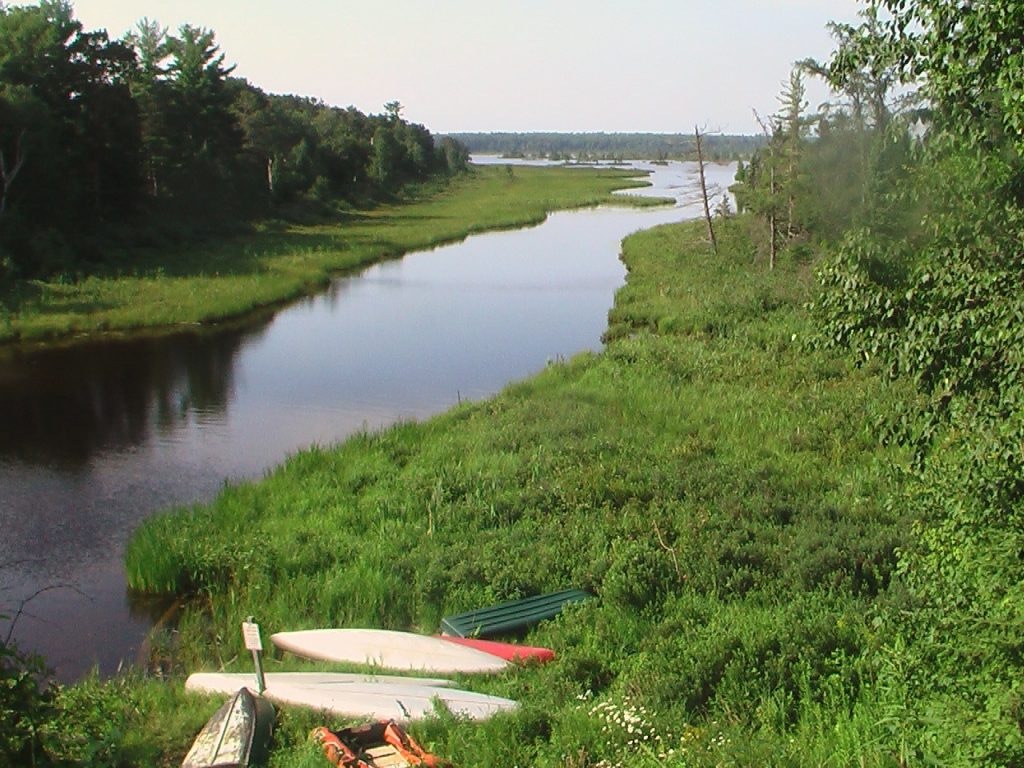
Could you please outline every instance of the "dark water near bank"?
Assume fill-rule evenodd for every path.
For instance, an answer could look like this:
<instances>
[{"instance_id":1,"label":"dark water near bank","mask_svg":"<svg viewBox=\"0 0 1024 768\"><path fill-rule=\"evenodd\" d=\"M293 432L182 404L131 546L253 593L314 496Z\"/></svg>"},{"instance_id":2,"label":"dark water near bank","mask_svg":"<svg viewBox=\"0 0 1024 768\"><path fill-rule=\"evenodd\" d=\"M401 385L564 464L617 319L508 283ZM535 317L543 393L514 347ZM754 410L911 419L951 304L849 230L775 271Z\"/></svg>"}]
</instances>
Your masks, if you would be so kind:
<instances>
[{"instance_id":1,"label":"dark water near bank","mask_svg":"<svg viewBox=\"0 0 1024 768\"><path fill-rule=\"evenodd\" d=\"M620 240L631 231L696 215L690 186L692 164L651 168L655 187L642 194L672 195L683 201L678 207L643 211L604 209L554 214L538 228L476 236L460 244L412 254L335 281L325 293L295 303L252 324L159 338L114 340L45 349L0 348L0 613L12 614L26 601L13 636L22 648L42 653L62 680L76 679L95 665L106 675L133 658L163 606L126 593L122 563L124 544L139 521L161 509L210 499L226 483L258 476L304 446L336 442L358 430L436 414L465 399L479 399L541 369L549 361L599 347L608 309L625 275L619 256ZM715 167L712 174L723 187L731 181L732 167ZM0 640L6 636L10 622L0 621Z\"/></svg>"}]
</instances>

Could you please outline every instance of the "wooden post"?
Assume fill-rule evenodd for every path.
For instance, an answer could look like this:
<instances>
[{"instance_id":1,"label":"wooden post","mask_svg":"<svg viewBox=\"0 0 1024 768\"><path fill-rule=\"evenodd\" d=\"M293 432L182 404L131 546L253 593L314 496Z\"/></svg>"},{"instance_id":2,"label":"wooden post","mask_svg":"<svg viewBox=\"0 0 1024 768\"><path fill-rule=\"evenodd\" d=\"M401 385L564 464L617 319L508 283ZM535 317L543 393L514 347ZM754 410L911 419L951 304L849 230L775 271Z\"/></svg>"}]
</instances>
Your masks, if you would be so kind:
<instances>
[{"instance_id":1,"label":"wooden post","mask_svg":"<svg viewBox=\"0 0 1024 768\"><path fill-rule=\"evenodd\" d=\"M246 648L252 651L256 675L257 687L257 693L262 694L265 690L266 686L262 661L262 643L260 635L259 625L254 622L254 617L250 616L242 625L243 637L245 642Z\"/></svg>"}]
</instances>

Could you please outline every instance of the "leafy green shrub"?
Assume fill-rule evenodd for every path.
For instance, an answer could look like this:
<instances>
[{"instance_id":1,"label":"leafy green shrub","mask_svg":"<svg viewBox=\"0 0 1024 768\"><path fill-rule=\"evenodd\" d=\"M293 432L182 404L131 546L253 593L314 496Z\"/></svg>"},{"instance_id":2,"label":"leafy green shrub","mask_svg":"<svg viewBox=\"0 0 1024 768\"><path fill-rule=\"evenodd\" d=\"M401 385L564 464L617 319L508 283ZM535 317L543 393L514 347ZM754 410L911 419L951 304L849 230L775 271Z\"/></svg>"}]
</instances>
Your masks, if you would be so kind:
<instances>
[{"instance_id":1,"label":"leafy green shrub","mask_svg":"<svg viewBox=\"0 0 1024 768\"><path fill-rule=\"evenodd\" d=\"M104 768L114 768L124 765L123 748L130 718L138 706L138 701L130 685L121 677L104 683L94 676L75 685L58 688L55 703L56 715L46 726L48 751L60 762Z\"/></svg>"},{"instance_id":2,"label":"leafy green shrub","mask_svg":"<svg viewBox=\"0 0 1024 768\"><path fill-rule=\"evenodd\" d=\"M928 226L920 232L890 233L864 229L849 235L819 274L823 289L814 309L822 325L822 345L846 347L862 361L877 359L890 375L911 385L902 410L887 423L886 438L913 449L913 463L903 476L904 489L889 502L915 519L914 535L900 553L898 569L912 600L908 610L900 614L889 652L902 662L889 670L903 677L886 682L909 690L911 704L899 716L911 732L915 754L960 765L1011 765L1024 761L1024 720L1020 704L1024 683L1024 655L1019 638L1024 627L1019 586L1024 579L1021 499L1024 495L1022 356L1024 352L1024 308L1019 287L1024 265L1020 244L1024 226L1024 209L1009 191L1019 167L1005 157L939 141L923 159L913 186L902 191L904 200L927 203Z\"/></svg>"},{"instance_id":3,"label":"leafy green shrub","mask_svg":"<svg viewBox=\"0 0 1024 768\"><path fill-rule=\"evenodd\" d=\"M668 710L679 707L692 715L705 713L727 702L731 715L746 721L754 720L762 701L786 701L785 722L792 723L799 715L802 700L824 690L823 683L833 677L854 694L860 684L856 659L867 649L868 635L855 608L824 594L810 592L784 602L750 600L724 604L712 599L682 593L666 611L667 618L659 630L623 666L619 683L651 709Z\"/></svg>"},{"instance_id":4,"label":"leafy green shrub","mask_svg":"<svg viewBox=\"0 0 1024 768\"><path fill-rule=\"evenodd\" d=\"M0 643L0 766L7 768L46 764L43 748L43 730L53 711L52 693L41 681L46 671L41 657L22 652L13 644L5 641Z\"/></svg>"},{"instance_id":5,"label":"leafy green shrub","mask_svg":"<svg viewBox=\"0 0 1024 768\"><path fill-rule=\"evenodd\" d=\"M649 540L629 539L613 542L610 567L604 577L601 587L601 597L622 609L640 611L659 606L678 583L678 576L674 570L670 556L655 543Z\"/></svg>"}]
</instances>

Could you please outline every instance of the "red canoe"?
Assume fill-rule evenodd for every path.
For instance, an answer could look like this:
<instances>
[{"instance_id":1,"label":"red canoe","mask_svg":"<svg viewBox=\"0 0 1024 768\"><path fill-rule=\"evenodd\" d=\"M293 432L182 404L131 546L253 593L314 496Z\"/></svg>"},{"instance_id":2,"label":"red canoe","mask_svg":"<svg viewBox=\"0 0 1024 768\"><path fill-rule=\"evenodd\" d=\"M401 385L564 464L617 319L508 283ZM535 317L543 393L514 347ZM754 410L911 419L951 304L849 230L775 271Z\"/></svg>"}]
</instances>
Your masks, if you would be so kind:
<instances>
[{"instance_id":1,"label":"red canoe","mask_svg":"<svg viewBox=\"0 0 1024 768\"><path fill-rule=\"evenodd\" d=\"M466 638L444 635L438 635L441 639L461 645L473 648L509 661L545 663L554 660L555 654L553 650L545 648L471 638Z\"/></svg>"}]
</instances>

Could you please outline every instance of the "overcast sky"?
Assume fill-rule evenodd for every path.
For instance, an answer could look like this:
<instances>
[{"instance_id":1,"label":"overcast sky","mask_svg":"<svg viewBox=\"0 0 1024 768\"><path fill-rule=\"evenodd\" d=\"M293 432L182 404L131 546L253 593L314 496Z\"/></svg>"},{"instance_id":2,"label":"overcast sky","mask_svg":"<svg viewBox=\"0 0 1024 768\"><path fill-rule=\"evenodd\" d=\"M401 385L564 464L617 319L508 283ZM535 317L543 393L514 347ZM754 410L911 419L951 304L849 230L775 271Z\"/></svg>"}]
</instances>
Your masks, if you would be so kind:
<instances>
[{"instance_id":1,"label":"overcast sky","mask_svg":"<svg viewBox=\"0 0 1024 768\"><path fill-rule=\"evenodd\" d=\"M778 108L776 97L794 61L807 57L826 59L833 47L826 25L829 20L854 21L861 3L856 0L521 0L501 2L457 0L72 0L76 15L87 30L105 29L118 38L145 16L175 30L183 22L212 29L235 74L270 92L313 96L338 107L352 105L367 113L382 112L383 104L396 99L405 106L404 116L437 132L476 131L625 131L686 132L696 124L729 133L755 133L758 129L751 110L767 114ZM823 86L811 86L808 92L813 107L828 95Z\"/></svg>"}]
</instances>

